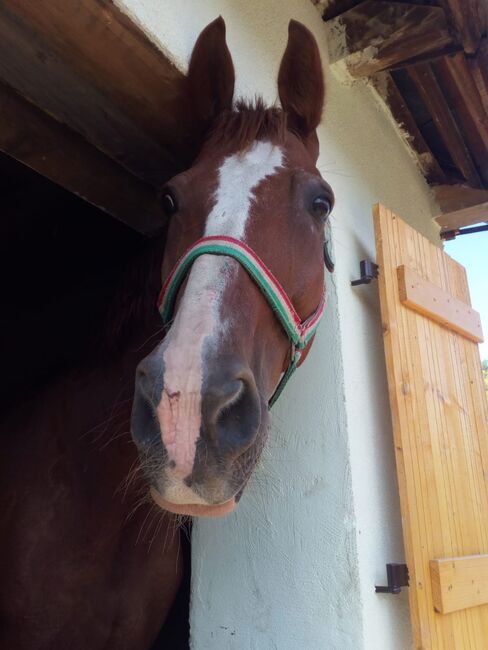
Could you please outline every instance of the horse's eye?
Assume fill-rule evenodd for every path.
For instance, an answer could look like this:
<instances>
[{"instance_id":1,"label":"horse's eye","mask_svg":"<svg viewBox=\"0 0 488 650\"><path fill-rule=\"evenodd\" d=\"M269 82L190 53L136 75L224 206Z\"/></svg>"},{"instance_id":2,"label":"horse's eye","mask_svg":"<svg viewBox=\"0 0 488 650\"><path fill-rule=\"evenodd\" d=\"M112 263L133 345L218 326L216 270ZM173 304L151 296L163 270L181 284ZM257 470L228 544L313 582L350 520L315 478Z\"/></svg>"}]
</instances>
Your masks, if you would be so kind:
<instances>
[{"instance_id":1,"label":"horse's eye","mask_svg":"<svg viewBox=\"0 0 488 650\"><path fill-rule=\"evenodd\" d=\"M168 217L173 215L177 210L178 208L176 200L170 192L166 191L162 196L161 200L163 209L165 213Z\"/></svg>"},{"instance_id":2,"label":"horse's eye","mask_svg":"<svg viewBox=\"0 0 488 650\"><path fill-rule=\"evenodd\" d=\"M325 196L318 196L313 200L312 205L312 212L313 216L321 220L325 221L330 214L332 210L332 203L330 199Z\"/></svg>"}]
</instances>

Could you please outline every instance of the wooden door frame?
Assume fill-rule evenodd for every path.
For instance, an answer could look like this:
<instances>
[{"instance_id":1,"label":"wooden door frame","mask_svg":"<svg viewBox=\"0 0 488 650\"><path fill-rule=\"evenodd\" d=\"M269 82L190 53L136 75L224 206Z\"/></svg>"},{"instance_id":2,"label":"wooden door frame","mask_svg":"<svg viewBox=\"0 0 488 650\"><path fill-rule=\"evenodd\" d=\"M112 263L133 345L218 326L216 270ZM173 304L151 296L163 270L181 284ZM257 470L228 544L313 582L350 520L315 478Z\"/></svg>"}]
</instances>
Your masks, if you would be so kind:
<instances>
[{"instance_id":1,"label":"wooden door frame","mask_svg":"<svg viewBox=\"0 0 488 650\"><path fill-rule=\"evenodd\" d=\"M11 0L0 5L0 150L146 235L162 227L162 214L158 205L155 188L184 167L191 155L191 140L181 109L185 77L130 19L108 0Z\"/></svg>"}]
</instances>

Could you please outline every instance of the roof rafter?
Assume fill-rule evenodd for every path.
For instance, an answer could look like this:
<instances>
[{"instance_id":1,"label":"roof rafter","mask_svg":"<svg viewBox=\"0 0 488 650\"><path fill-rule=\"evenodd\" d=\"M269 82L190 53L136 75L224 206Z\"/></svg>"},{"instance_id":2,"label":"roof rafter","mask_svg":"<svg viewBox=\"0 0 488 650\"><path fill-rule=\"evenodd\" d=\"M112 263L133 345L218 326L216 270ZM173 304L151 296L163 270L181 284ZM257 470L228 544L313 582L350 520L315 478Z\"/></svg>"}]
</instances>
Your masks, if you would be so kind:
<instances>
[{"instance_id":1,"label":"roof rafter","mask_svg":"<svg viewBox=\"0 0 488 650\"><path fill-rule=\"evenodd\" d=\"M465 138L481 176L484 184L488 186L488 115L483 105L482 99L472 75L471 76L468 62L462 52L452 56L445 57L434 64L435 72L442 84L444 91L447 95L449 104L456 113L457 119L462 127Z\"/></svg>"},{"instance_id":2,"label":"roof rafter","mask_svg":"<svg viewBox=\"0 0 488 650\"><path fill-rule=\"evenodd\" d=\"M471 185L477 187L481 187L481 181L468 149L441 89L431 67L426 63L408 68L408 73L415 84L424 103L428 109L439 132L454 162L466 181Z\"/></svg>"},{"instance_id":3,"label":"roof rafter","mask_svg":"<svg viewBox=\"0 0 488 650\"><path fill-rule=\"evenodd\" d=\"M488 27L488 4L483 0L442 0L442 4L446 11L449 21L458 41L463 47L464 51L469 54L474 54L478 49L482 37Z\"/></svg>"},{"instance_id":4,"label":"roof rafter","mask_svg":"<svg viewBox=\"0 0 488 650\"><path fill-rule=\"evenodd\" d=\"M406 103L390 73L386 72L380 72L371 79L375 88L387 105L405 137L406 142L410 146L414 153L419 166L427 180L432 183L440 183L445 182L445 175L432 152L421 133L409 108Z\"/></svg>"},{"instance_id":5,"label":"roof rafter","mask_svg":"<svg viewBox=\"0 0 488 650\"><path fill-rule=\"evenodd\" d=\"M400 128L401 135L413 154L423 175L432 187L443 214L435 220L445 229L450 230L488 220L488 0L320 0L319 4L328 27L330 57L332 64L340 60L353 78L368 78L385 103Z\"/></svg>"},{"instance_id":6,"label":"roof rafter","mask_svg":"<svg viewBox=\"0 0 488 650\"><path fill-rule=\"evenodd\" d=\"M331 61L344 60L351 75L355 77L369 76L380 71L420 61L429 60L457 49L448 27L445 12L441 7L396 3L384 1L365 0L358 5L327 22L330 32L339 36L330 40L337 45L332 44Z\"/></svg>"}]
</instances>

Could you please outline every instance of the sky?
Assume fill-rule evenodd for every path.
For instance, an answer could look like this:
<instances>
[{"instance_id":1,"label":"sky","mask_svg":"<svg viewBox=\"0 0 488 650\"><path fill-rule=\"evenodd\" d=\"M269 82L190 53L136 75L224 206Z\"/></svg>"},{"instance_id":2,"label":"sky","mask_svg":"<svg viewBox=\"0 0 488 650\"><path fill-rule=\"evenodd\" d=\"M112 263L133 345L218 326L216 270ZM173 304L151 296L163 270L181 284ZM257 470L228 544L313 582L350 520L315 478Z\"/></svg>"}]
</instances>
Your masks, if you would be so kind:
<instances>
[{"instance_id":1,"label":"sky","mask_svg":"<svg viewBox=\"0 0 488 650\"><path fill-rule=\"evenodd\" d=\"M483 232L459 236L454 240L446 242L444 250L466 268L468 277L472 307L480 313L485 341L480 346L481 359L488 359L488 231Z\"/></svg>"}]
</instances>

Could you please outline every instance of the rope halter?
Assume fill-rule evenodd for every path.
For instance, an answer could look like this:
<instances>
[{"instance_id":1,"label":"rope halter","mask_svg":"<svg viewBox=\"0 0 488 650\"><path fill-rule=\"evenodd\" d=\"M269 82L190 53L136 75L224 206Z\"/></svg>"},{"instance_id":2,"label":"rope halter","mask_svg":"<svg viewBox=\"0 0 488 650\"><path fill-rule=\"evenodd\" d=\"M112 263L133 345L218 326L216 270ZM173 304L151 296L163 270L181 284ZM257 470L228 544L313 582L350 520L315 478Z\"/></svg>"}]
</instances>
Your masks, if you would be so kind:
<instances>
[{"instance_id":1,"label":"rope halter","mask_svg":"<svg viewBox=\"0 0 488 650\"><path fill-rule=\"evenodd\" d=\"M197 257L206 254L227 256L236 260L246 271L261 291L280 322L291 343L291 353L290 362L268 403L268 409L273 406L299 363L302 354L314 335L325 309L325 285L318 307L308 318L302 322L282 286L255 252L242 241L228 236L209 236L197 240L178 261L163 285L158 301L158 307L165 326L171 321L178 292L191 266Z\"/></svg>"}]
</instances>

